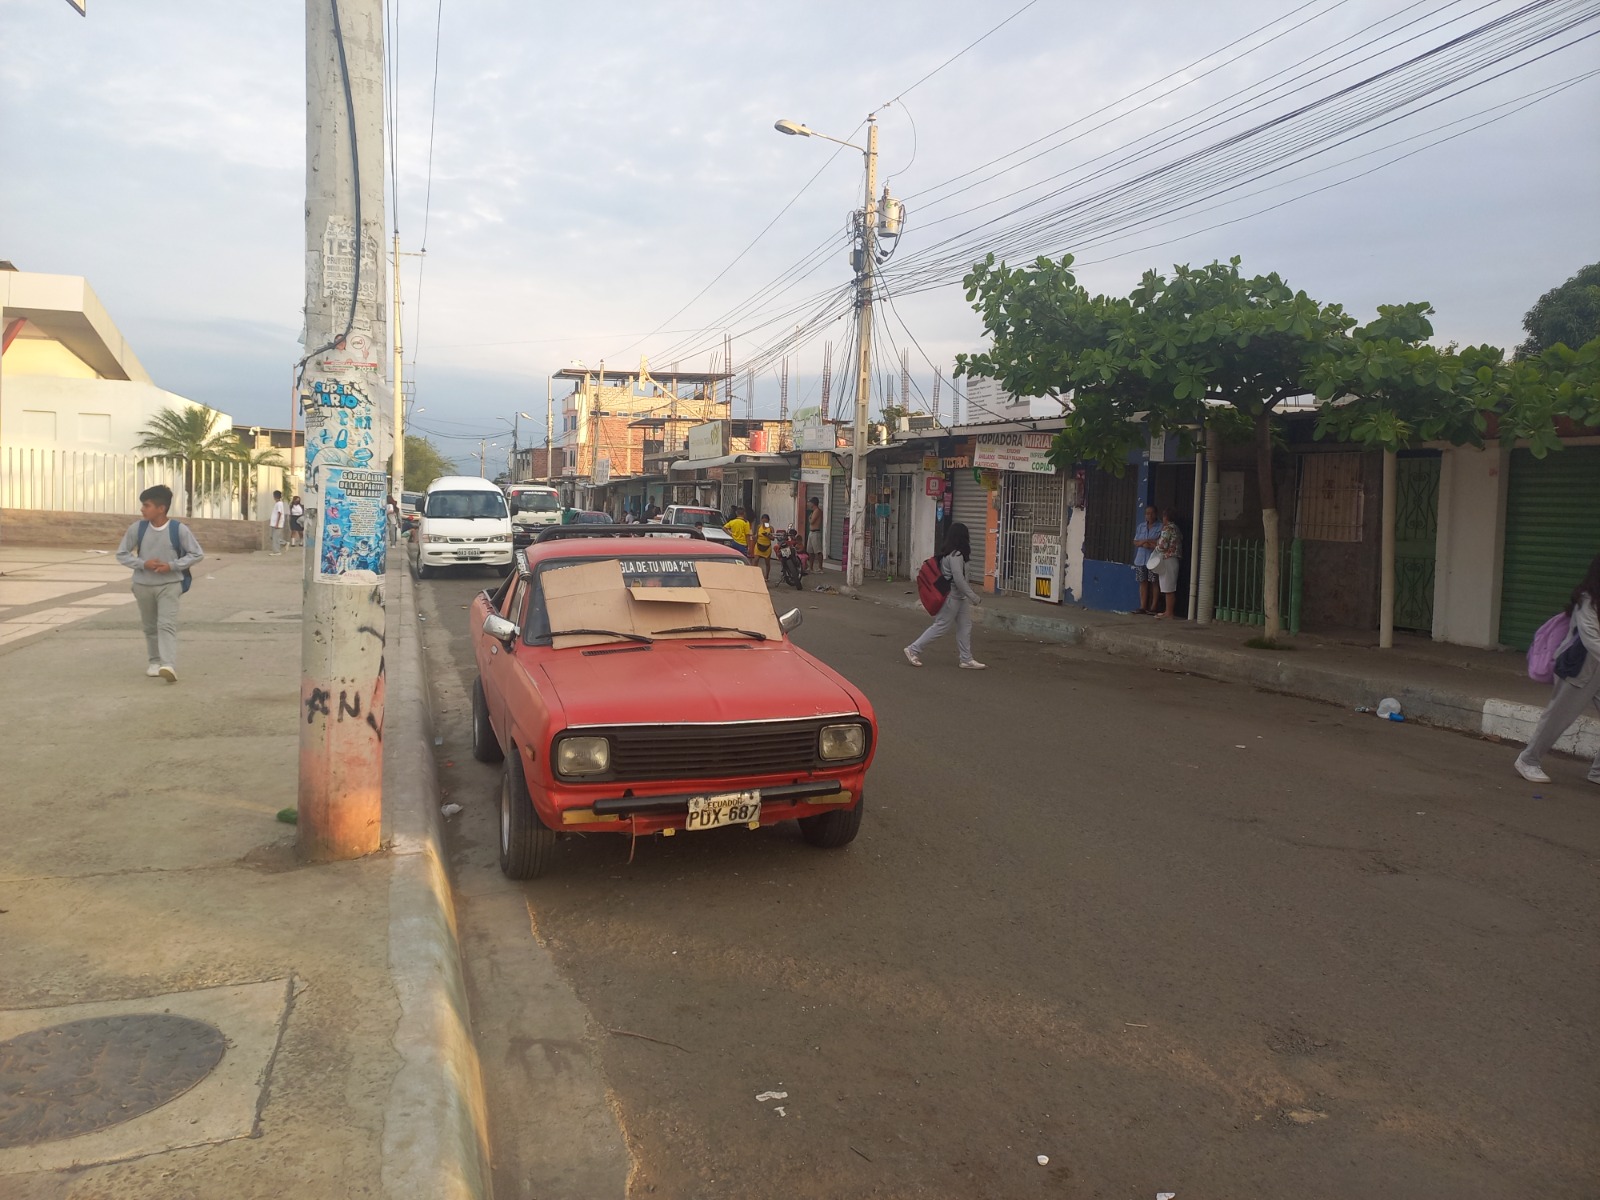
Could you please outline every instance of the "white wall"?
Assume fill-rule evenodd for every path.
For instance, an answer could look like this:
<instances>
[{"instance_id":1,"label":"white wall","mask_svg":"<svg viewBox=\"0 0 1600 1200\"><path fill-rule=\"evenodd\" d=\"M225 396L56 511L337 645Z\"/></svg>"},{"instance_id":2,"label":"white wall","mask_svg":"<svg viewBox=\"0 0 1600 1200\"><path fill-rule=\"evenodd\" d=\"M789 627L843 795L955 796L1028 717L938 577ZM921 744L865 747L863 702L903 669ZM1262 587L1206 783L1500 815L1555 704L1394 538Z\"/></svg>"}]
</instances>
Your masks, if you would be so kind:
<instances>
[{"instance_id":1,"label":"white wall","mask_svg":"<svg viewBox=\"0 0 1600 1200\"><path fill-rule=\"evenodd\" d=\"M1503 557L1505 502L1510 452L1495 446L1482 450L1454 446L1443 450L1440 477L1436 550L1433 640L1489 649L1498 644L1500 591Z\"/></svg>"},{"instance_id":2,"label":"white wall","mask_svg":"<svg viewBox=\"0 0 1600 1200\"><path fill-rule=\"evenodd\" d=\"M130 454L152 416L168 408L196 408L204 406L145 382L32 375L12 375L8 371L0 398L0 437L5 445L118 454ZM232 418L220 413L215 429L222 433L233 428Z\"/></svg>"}]
</instances>

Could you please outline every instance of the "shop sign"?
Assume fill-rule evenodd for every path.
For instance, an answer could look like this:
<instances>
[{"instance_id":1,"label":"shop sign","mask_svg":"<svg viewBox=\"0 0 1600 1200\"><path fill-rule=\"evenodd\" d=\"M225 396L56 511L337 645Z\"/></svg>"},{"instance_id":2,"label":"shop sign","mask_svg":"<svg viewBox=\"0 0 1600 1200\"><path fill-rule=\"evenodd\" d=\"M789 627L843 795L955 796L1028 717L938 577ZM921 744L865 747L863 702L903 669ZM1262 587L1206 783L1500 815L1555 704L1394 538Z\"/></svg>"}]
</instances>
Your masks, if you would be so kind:
<instances>
[{"instance_id":1,"label":"shop sign","mask_svg":"<svg viewBox=\"0 0 1600 1200\"><path fill-rule=\"evenodd\" d=\"M1032 598L1045 602L1059 604L1062 596L1062 566L1061 539L1057 534L1034 532L1031 538L1032 574L1033 581Z\"/></svg>"},{"instance_id":2,"label":"shop sign","mask_svg":"<svg viewBox=\"0 0 1600 1200\"><path fill-rule=\"evenodd\" d=\"M932 497L938 497L942 495L945 489L945 479L941 476L936 475L925 478L925 495Z\"/></svg>"},{"instance_id":3,"label":"shop sign","mask_svg":"<svg viewBox=\"0 0 1600 1200\"><path fill-rule=\"evenodd\" d=\"M729 423L721 421L713 421L691 427L687 434L687 455L691 461L702 461L721 457L728 454Z\"/></svg>"},{"instance_id":4,"label":"shop sign","mask_svg":"<svg viewBox=\"0 0 1600 1200\"><path fill-rule=\"evenodd\" d=\"M940 460L940 469L947 471L969 468L973 465L970 455L961 455L944 458Z\"/></svg>"},{"instance_id":5,"label":"shop sign","mask_svg":"<svg viewBox=\"0 0 1600 1200\"><path fill-rule=\"evenodd\" d=\"M610 482L611 474L611 461L608 457L596 459L592 476L592 482L594 486L605 486Z\"/></svg>"},{"instance_id":6,"label":"shop sign","mask_svg":"<svg viewBox=\"0 0 1600 1200\"><path fill-rule=\"evenodd\" d=\"M1054 435L1047 432L986 433L978 437L973 462L976 467L1027 473L1054 474L1056 469L1047 459Z\"/></svg>"},{"instance_id":7,"label":"shop sign","mask_svg":"<svg viewBox=\"0 0 1600 1200\"><path fill-rule=\"evenodd\" d=\"M810 484L825 484L829 483L832 467L832 455L824 451L806 451L801 454L801 481Z\"/></svg>"},{"instance_id":8,"label":"shop sign","mask_svg":"<svg viewBox=\"0 0 1600 1200\"><path fill-rule=\"evenodd\" d=\"M939 457L924 457L922 461L922 470L926 473L930 473L939 472L941 469Z\"/></svg>"}]
</instances>

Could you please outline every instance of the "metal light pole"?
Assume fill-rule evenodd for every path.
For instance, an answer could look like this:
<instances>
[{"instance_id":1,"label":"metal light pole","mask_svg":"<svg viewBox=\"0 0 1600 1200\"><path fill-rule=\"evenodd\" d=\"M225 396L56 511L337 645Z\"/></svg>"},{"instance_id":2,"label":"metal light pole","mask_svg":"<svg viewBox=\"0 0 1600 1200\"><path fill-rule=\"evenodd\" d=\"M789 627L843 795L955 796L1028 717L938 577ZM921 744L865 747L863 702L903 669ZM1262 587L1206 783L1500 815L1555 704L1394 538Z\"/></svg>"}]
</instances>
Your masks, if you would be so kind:
<instances>
[{"instance_id":1,"label":"metal light pole","mask_svg":"<svg viewBox=\"0 0 1600 1200\"><path fill-rule=\"evenodd\" d=\"M305 347L297 398L305 417L306 505L312 536L304 591L297 834L302 855L320 861L358 857L379 849L381 837L387 491L380 439L384 406L389 400L379 366L387 320L382 284L384 205L382 6L380 0L306 0L307 132Z\"/></svg>"},{"instance_id":2,"label":"metal light pole","mask_svg":"<svg viewBox=\"0 0 1600 1200\"><path fill-rule=\"evenodd\" d=\"M546 484L552 484L554 477L554 473L552 461L553 445L553 375L547 375L547 400L546 447Z\"/></svg>"},{"instance_id":3,"label":"metal light pole","mask_svg":"<svg viewBox=\"0 0 1600 1200\"><path fill-rule=\"evenodd\" d=\"M875 114L867 114L868 144L863 147L818 133L795 121L779 120L774 127L784 134L821 138L862 151L865 162L865 199L861 217L861 260L857 267L858 359L856 378L856 409L853 444L846 579L847 586L860 587L864 576L866 512L867 440L869 419L873 284L876 255L877 211L876 188L878 137Z\"/></svg>"}]
</instances>

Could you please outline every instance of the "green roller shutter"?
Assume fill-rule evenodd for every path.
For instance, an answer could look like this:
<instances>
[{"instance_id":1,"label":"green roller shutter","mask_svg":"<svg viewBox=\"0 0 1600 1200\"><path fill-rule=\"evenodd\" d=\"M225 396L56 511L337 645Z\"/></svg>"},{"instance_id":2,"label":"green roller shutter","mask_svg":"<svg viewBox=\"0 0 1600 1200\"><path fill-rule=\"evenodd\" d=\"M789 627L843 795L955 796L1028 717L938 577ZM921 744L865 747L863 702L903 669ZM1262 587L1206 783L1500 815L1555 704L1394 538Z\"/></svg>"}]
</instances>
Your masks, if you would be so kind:
<instances>
[{"instance_id":1,"label":"green roller shutter","mask_svg":"<svg viewBox=\"0 0 1600 1200\"><path fill-rule=\"evenodd\" d=\"M1524 651L1540 625L1564 606L1600 547L1600 447L1569 447L1537 460L1525 448L1512 451L1508 489L1499 640L1505 645Z\"/></svg>"}]
</instances>

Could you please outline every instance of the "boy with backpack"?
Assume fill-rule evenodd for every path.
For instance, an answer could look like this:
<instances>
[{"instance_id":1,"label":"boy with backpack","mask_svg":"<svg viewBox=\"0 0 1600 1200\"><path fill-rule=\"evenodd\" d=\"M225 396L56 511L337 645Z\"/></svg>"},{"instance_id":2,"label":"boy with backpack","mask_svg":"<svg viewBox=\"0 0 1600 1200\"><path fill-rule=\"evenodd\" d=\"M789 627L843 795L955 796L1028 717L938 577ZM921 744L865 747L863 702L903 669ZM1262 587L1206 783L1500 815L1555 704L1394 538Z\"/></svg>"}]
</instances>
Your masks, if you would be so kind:
<instances>
[{"instance_id":1,"label":"boy with backpack","mask_svg":"<svg viewBox=\"0 0 1600 1200\"><path fill-rule=\"evenodd\" d=\"M140 493L142 519L131 524L117 549L117 561L132 570L132 590L137 602L147 646L148 664L146 675L176 682L177 628L180 595L190 587L190 568L205 556L190 528L168 517L173 497L170 487L155 485Z\"/></svg>"}]
</instances>

